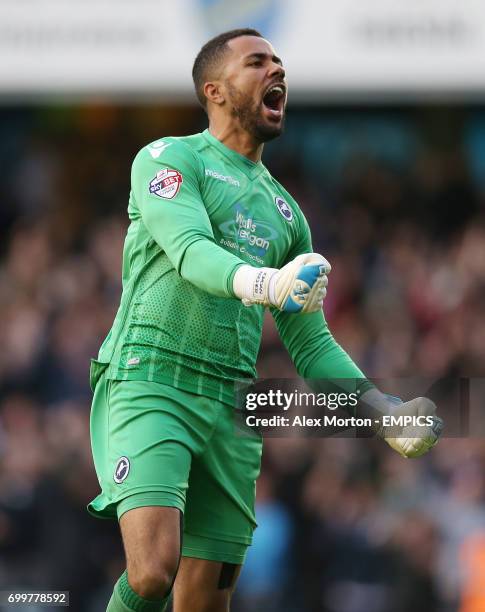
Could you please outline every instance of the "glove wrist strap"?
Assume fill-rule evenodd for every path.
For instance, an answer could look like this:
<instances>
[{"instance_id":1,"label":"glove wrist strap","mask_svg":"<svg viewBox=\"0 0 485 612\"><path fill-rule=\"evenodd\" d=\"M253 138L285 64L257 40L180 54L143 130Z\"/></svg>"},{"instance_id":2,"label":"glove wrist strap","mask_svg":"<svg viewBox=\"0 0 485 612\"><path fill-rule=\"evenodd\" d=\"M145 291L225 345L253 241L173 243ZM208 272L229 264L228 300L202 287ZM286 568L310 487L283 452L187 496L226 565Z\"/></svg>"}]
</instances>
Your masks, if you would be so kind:
<instances>
[{"instance_id":1,"label":"glove wrist strap","mask_svg":"<svg viewBox=\"0 0 485 612\"><path fill-rule=\"evenodd\" d=\"M276 286L277 275L274 271L269 278L268 287L268 300L271 305L276 306L277 306L275 290Z\"/></svg>"},{"instance_id":2,"label":"glove wrist strap","mask_svg":"<svg viewBox=\"0 0 485 612\"><path fill-rule=\"evenodd\" d=\"M242 265L237 270L234 276L233 283L233 289L235 296L247 303L270 305L275 305L274 300L274 294L275 276L278 270L268 267L258 268L248 265Z\"/></svg>"}]
</instances>

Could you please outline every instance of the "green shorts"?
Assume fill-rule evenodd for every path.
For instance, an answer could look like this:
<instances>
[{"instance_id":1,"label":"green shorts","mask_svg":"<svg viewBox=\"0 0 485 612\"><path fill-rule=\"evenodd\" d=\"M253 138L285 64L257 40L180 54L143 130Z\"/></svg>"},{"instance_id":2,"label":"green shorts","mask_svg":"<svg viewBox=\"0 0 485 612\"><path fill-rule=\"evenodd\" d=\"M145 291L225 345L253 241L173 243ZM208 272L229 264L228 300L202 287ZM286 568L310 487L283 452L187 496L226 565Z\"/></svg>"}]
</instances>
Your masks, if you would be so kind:
<instances>
[{"instance_id":1,"label":"green shorts","mask_svg":"<svg viewBox=\"0 0 485 612\"><path fill-rule=\"evenodd\" d=\"M167 506L179 508L184 514L183 555L238 564L243 563L247 547L251 544L253 531L256 526L254 510L255 485L260 469L262 441L255 432L235 433L234 410L226 404L155 382L127 380L121 381L106 379L103 374L96 384L91 413L91 441L95 467L102 491L88 506L88 510L97 517L117 519L128 510L144 506Z\"/></svg>"}]
</instances>

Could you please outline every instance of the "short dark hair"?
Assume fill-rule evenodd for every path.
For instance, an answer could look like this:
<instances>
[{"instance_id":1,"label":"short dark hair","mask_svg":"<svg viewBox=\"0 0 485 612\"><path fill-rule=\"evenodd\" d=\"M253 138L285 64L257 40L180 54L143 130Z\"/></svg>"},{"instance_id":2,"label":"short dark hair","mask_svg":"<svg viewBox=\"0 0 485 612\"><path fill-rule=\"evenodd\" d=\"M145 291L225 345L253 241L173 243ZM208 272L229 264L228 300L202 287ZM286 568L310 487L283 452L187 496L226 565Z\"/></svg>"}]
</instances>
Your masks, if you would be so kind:
<instances>
[{"instance_id":1,"label":"short dark hair","mask_svg":"<svg viewBox=\"0 0 485 612\"><path fill-rule=\"evenodd\" d=\"M209 73L222 58L228 49L227 44L230 40L243 36L254 36L262 38L262 34L256 30L251 28L241 28L228 31L220 34L208 41L200 50L194 62L192 74L197 97L202 106L207 109L207 100L204 94L203 89Z\"/></svg>"}]
</instances>

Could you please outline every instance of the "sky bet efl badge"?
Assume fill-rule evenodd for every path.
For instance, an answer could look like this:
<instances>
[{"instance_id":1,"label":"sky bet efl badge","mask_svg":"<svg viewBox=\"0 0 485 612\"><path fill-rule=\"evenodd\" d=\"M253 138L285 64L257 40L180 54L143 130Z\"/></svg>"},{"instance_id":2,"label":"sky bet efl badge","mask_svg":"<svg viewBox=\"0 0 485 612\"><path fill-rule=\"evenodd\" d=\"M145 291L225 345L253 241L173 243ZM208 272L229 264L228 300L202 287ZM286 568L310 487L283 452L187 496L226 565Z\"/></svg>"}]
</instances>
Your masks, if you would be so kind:
<instances>
[{"instance_id":1,"label":"sky bet efl badge","mask_svg":"<svg viewBox=\"0 0 485 612\"><path fill-rule=\"evenodd\" d=\"M154 177L150 183L149 192L164 199L173 199L177 194L183 181L182 175L176 170L165 168L158 172L155 178Z\"/></svg>"}]
</instances>

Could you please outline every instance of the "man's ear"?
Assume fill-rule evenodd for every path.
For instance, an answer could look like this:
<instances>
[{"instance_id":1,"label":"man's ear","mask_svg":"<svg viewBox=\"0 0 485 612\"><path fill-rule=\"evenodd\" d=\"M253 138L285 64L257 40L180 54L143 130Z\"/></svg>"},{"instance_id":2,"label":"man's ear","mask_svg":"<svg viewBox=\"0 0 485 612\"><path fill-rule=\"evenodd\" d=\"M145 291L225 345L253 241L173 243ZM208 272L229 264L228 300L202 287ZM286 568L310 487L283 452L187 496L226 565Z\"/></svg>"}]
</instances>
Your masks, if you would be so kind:
<instances>
[{"instance_id":1,"label":"man's ear","mask_svg":"<svg viewBox=\"0 0 485 612\"><path fill-rule=\"evenodd\" d=\"M216 81L213 81L204 83L204 88L203 90L208 102L218 105L222 105L225 101L224 95L222 91L222 86L220 82Z\"/></svg>"}]
</instances>

